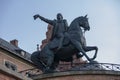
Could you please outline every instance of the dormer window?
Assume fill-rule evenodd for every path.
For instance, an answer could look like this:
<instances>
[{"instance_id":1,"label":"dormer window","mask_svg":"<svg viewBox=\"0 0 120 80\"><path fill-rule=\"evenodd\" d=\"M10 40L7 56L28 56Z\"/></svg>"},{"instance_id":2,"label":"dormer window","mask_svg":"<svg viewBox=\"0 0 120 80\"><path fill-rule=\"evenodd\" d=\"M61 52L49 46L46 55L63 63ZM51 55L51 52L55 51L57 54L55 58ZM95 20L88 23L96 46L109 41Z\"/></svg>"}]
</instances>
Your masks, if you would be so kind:
<instances>
[{"instance_id":1,"label":"dormer window","mask_svg":"<svg viewBox=\"0 0 120 80\"><path fill-rule=\"evenodd\" d=\"M26 52L24 50L18 49L16 50L15 50L20 56L25 57L26 57Z\"/></svg>"},{"instance_id":2,"label":"dormer window","mask_svg":"<svg viewBox=\"0 0 120 80\"><path fill-rule=\"evenodd\" d=\"M21 51L21 55L24 56L25 56L25 52L23 51Z\"/></svg>"}]
</instances>

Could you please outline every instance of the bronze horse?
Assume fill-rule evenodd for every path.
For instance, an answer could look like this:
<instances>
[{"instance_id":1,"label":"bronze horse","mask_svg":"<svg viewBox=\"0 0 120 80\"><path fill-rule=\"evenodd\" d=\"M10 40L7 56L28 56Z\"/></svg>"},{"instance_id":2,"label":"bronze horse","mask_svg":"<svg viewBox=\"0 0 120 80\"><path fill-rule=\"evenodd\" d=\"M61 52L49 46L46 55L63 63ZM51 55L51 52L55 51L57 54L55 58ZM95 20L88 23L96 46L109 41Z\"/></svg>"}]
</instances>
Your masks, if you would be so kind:
<instances>
[{"instance_id":1,"label":"bronze horse","mask_svg":"<svg viewBox=\"0 0 120 80\"><path fill-rule=\"evenodd\" d=\"M52 41L47 44L41 51L37 51L32 54L31 57L32 62L36 64L38 68L42 70L44 72L53 72L53 71L57 66L59 63L59 61L64 61L71 62L73 59L73 55L77 54L75 53L79 53L81 52L83 56L85 56L89 62L93 61L96 58L98 49L96 46L86 46L85 36L84 38L82 28L86 31L86 30L90 30L89 24L88 21L87 15L85 16L83 18L83 16L75 18L71 23L68 30L67 31L64 35L64 39L62 45L64 46L59 50L57 49L59 45L59 40L56 40L56 44L54 46L52 45ZM95 50L95 54L94 54L93 58L89 58L85 52L92 51L90 50ZM52 46L55 47L51 49L51 46Z\"/></svg>"}]
</instances>

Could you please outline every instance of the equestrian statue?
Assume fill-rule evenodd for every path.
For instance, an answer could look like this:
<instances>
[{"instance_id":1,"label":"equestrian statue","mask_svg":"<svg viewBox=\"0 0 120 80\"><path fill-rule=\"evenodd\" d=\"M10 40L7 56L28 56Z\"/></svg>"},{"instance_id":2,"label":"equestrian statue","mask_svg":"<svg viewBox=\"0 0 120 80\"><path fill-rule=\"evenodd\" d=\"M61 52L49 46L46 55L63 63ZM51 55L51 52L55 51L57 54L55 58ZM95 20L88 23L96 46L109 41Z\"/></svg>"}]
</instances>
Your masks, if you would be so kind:
<instances>
[{"instance_id":1,"label":"equestrian statue","mask_svg":"<svg viewBox=\"0 0 120 80\"><path fill-rule=\"evenodd\" d=\"M57 15L57 19L51 20L48 19L43 17L38 14L37 14L33 16L35 20L38 18L47 23L53 26L52 36L49 43L40 51L36 51L32 53L31 57L31 61L36 65L38 69L42 70L43 73L55 72L54 71L57 67L59 65L59 61L73 62L73 55L76 55L77 58L81 58L81 57L85 56L89 63L93 61L97 56L98 48L95 46L88 46L86 45L86 41L84 35L85 32L90 30L90 28L88 20L87 15L78 17L73 20L69 26L68 27L67 20L65 19L63 19L63 17L61 13L58 13ZM95 50L95 53L93 57L91 59L86 53L86 52L90 51L94 50Z\"/></svg>"}]
</instances>

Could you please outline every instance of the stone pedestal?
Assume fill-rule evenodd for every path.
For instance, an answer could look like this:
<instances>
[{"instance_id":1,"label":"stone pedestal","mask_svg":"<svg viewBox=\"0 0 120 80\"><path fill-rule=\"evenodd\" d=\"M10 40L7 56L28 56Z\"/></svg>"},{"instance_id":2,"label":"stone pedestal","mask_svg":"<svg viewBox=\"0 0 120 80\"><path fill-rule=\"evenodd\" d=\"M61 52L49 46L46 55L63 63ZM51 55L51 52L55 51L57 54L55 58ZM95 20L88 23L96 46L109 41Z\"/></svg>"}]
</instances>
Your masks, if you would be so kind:
<instances>
[{"instance_id":1,"label":"stone pedestal","mask_svg":"<svg viewBox=\"0 0 120 80\"><path fill-rule=\"evenodd\" d=\"M99 71L95 71L91 70L93 71L74 71L60 72L47 74L43 74L33 77L33 80L120 80L120 71L101 71L97 70Z\"/></svg>"}]
</instances>

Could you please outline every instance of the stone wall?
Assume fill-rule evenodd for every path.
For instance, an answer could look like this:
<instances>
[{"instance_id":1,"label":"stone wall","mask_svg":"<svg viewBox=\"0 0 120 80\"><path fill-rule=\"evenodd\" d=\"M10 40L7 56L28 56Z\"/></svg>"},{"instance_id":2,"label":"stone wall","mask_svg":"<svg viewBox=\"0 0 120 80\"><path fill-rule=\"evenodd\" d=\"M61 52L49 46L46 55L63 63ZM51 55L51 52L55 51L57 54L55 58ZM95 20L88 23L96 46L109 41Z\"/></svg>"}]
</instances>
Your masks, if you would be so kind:
<instances>
[{"instance_id":1,"label":"stone wall","mask_svg":"<svg viewBox=\"0 0 120 80\"><path fill-rule=\"evenodd\" d=\"M16 80L14 79L21 80L17 78L12 76L1 73L0 74L0 80Z\"/></svg>"},{"instance_id":2,"label":"stone wall","mask_svg":"<svg viewBox=\"0 0 120 80\"><path fill-rule=\"evenodd\" d=\"M11 70L7 68L3 65L0 64L0 80L32 80L32 79L25 76L15 71Z\"/></svg>"},{"instance_id":3,"label":"stone wall","mask_svg":"<svg viewBox=\"0 0 120 80\"><path fill-rule=\"evenodd\" d=\"M21 71L28 69L34 68L33 67L33 65L28 64L30 63L25 62L25 60L19 58L12 55L12 53L2 50L0 50L0 63L1 65L5 65L5 61L9 61L11 63L15 64L17 66L17 70L18 72ZM10 54L10 55L9 56L9 54Z\"/></svg>"},{"instance_id":4,"label":"stone wall","mask_svg":"<svg viewBox=\"0 0 120 80\"><path fill-rule=\"evenodd\" d=\"M24 70L33 68L34 66L34 65L26 61L25 60L14 55L12 55L14 54L10 52L2 49L0 47L0 80L33 80L26 77L26 73L21 73L23 74L19 73L19 72ZM5 63L6 61L10 63L11 64L15 65L17 69L15 71L14 68L10 66L11 67L7 66L6 65Z\"/></svg>"},{"instance_id":5,"label":"stone wall","mask_svg":"<svg viewBox=\"0 0 120 80\"><path fill-rule=\"evenodd\" d=\"M35 80L120 80L120 72L110 71L70 71L66 72L62 72L54 73L47 74L39 75L33 78Z\"/></svg>"}]
</instances>

